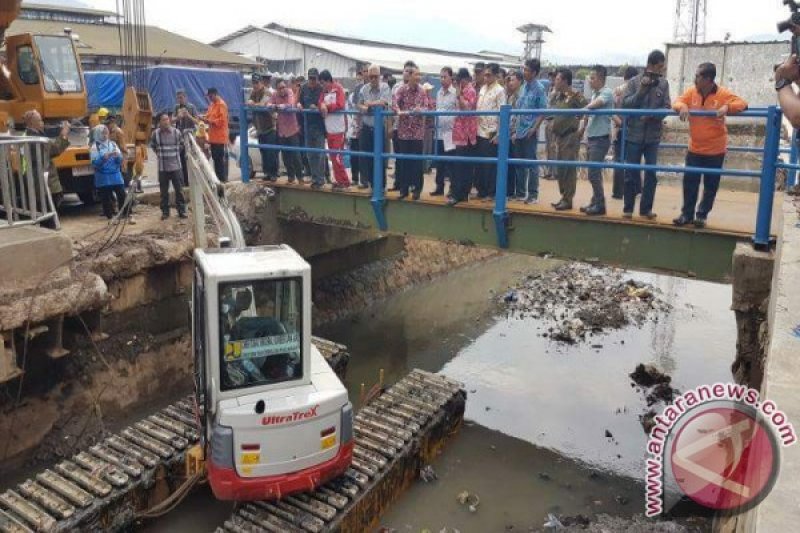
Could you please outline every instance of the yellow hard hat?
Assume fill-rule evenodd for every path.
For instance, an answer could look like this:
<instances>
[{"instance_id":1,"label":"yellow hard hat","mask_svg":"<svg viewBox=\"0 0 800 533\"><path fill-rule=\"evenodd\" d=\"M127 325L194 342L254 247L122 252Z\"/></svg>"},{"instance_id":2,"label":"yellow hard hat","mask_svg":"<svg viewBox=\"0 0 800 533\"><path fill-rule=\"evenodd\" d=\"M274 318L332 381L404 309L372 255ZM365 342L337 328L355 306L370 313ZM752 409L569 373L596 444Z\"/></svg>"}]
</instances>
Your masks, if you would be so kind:
<instances>
[{"instance_id":1,"label":"yellow hard hat","mask_svg":"<svg viewBox=\"0 0 800 533\"><path fill-rule=\"evenodd\" d=\"M101 107L97 112L98 117L106 117L109 115L109 111L107 108L103 107Z\"/></svg>"}]
</instances>

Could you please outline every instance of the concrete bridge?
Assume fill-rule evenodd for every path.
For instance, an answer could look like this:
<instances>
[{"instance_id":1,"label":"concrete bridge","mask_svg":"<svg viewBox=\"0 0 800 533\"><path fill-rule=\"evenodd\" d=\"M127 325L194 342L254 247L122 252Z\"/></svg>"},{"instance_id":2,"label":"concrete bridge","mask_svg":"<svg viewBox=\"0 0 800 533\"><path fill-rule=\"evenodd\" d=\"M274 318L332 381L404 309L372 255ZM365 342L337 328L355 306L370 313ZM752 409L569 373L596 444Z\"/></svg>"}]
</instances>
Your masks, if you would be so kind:
<instances>
[{"instance_id":1,"label":"concrete bridge","mask_svg":"<svg viewBox=\"0 0 800 533\"><path fill-rule=\"evenodd\" d=\"M599 262L639 269L664 271L716 281L730 280L733 250L738 242L751 242L755 229L757 193L740 191L720 190L706 230L689 227L677 228L670 223L679 213L682 200L680 184L663 184L657 189L655 209L659 219L652 221L638 217L623 219L621 201L609 200L607 216L588 217L577 211L555 212L549 203L558 199L557 183L544 180L540 182L540 204L530 205L515 202L508 204L507 231L509 251L534 254L549 254L559 257ZM441 197L431 197L425 192L419 201L398 200L398 193L388 192L383 207L388 233L404 234L492 247L498 246L493 204L475 200L450 208ZM370 194L355 189L345 192L317 191L305 186L280 183L275 185L278 214L285 219L379 231ZM590 188L588 182L579 182L575 205L589 204Z\"/></svg>"},{"instance_id":2,"label":"concrete bridge","mask_svg":"<svg viewBox=\"0 0 800 533\"><path fill-rule=\"evenodd\" d=\"M374 150L370 152L254 144L242 135L241 146L311 153L338 154L370 158L374 166L375 188L374 192L313 190L303 185L279 184L277 199L279 215L283 218L469 243L479 246L496 246L510 251L554 256L692 276L713 281L729 281L733 254L737 243L751 241L760 249L768 249L773 239L770 230L775 209L775 179L778 168L791 168L780 161L781 111L775 107L743 112L741 116L766 120L764 147L731 147L731 151L755 152L764 158L759 170L725 169L704 169L705 172L733 178L759 178L759 192L720 191L707 229L677 228L670 222L680 214L682 191L680 184L663 185L657 190L654 211L660 217L654 220L622 218L621 205L610 200L607 216L590 218L576 211L556 212L548 205L559 197L554 182L540 182L540 204L534 205L507 202L505 198L507 177L519 165L543 164L553 167L574 166L580 169L591 168L682 173L686 167L603 162L522 160L510 157L510 123L512 115L541 114L542 110L514 110L503 105L499 111L439 112L414 112L436 122L440 115L498 115L498 157L456 157L433 154L393 154L384 152L384 127L374 127ZM400 200L396 194L382 192L385 179L384 164L387 159L404 160L455 161L496 164L497 199L492 203L473 201L450 208L441 198L424 194L419 201ZM676 113L665 110L616 109L584 111L592 115L620 114L624 121L633 116L654 116L665 118ZM582 183L573 204L577 206L589 204L589 183ZM392 114L374 107L374 124L382 124ZM244 182L249 178L250 157L240 157ZM570 115L574 110L547 109L547 115ZM247 113L256 109L243 106L241 120L247 123ZM287 112L307 114L317 111L281 110ZM623 147L627 130L624 126L621 131ZM709 116L714 114L703 111L691 115Z\"/></svg>"}]
</instances>

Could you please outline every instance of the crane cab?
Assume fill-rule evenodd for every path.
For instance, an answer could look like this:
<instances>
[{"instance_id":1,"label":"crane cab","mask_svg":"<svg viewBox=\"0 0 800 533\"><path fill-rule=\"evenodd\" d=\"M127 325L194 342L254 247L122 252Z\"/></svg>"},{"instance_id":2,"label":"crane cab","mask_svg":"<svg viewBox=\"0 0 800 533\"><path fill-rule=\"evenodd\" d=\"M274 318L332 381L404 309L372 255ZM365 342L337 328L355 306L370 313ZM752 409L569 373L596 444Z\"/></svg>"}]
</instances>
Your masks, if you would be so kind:
<instances>
[{"instance_id":1,"label":"crane cab","mask_svg":"<svg viewBox=\"0 0 800 533\"><path fill-rule=\"evenodd\" d=\"M217 499L243 501L279 498L289 493L310 490L345 471L351 463L353 444L352 408L343 385L311 341L311 279L309 264L290 247L282 245L250 248L194 250L195 266L192 303L192 331L197 391L206 391L203 397L206 461L209 482Z\"/></svg>"}]
</instances>

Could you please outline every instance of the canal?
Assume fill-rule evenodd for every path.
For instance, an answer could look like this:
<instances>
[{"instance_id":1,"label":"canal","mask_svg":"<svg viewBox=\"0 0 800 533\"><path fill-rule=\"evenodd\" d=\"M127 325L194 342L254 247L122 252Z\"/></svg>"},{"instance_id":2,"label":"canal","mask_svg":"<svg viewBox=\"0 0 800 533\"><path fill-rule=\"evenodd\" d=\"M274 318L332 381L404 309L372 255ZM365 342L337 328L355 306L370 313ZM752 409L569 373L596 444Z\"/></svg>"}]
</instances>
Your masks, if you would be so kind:
<instances>
[{"instance_id":1,"label":"canal","mask_svg":"<svg viewBox=\"0 0 800 533\"><path fill-rule=\"evenodd\" d=\"M369 389L384 369L386 381L393 382L415 367L441 373L463 382L468 394L465 426L432 466L439 478L429 483L419 481L393 505L380 523L391 531L437 531L457 529L462 532L526 531L541 528L549 513L565 516L607 514L626 517L642 513L645 434L638 420L647 404L628 376L639 363L653 363L673 378L673 386L682 391L702 383L729 380L736 335L734 316L729 309L732 287L646 273L629 273L630 277L655 285L672 309L639 327L629 326L574 345L563 345L541 336L548 324L508 316L499 302L506 291L524 276L558 266L558 262L534 257L508 255L455 272L444 278L408 290L345 320L327 325L314 333L349 346L352 355L346 381L352 401L357 404L362 382ZM231 510L230 504L214 501L207 488L201 488L169 516L145 526L146 531L205 531L222 522ZM456 499L465 490L481 500L474 513Z\"/></svg>"}]
</instances>

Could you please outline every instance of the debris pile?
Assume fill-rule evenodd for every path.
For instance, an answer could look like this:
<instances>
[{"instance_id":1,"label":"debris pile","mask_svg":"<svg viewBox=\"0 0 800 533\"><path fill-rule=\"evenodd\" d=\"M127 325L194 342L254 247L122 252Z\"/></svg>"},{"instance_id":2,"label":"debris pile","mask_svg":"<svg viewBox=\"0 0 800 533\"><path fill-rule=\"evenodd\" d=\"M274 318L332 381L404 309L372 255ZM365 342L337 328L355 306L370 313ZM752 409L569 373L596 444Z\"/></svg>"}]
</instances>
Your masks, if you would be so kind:
<instances>
[{"instance_id":1,"label":"debris pile","mask_svg":"<svg viewBox=\"0 0 800 533\"><path fill-rule=\"evenodd\" d=\"M543 319L546 330L542 335L555 341L571 344L586 340L589 336L630 325L640 326L660 313L669 311L671 306L665 302L660 291L651 285L627 277L622 269L601 268L581 263L569 263L551 271L529 276L517 287L506 293L502 299L511 317Z\"/></svg>"},{"instance_id":2,"label":"debris pile","mask_svg":"<svg viewBox=\"0 0 800 533\"><path fill-rule=\"evenodd\" d=\"M633 373L628 374L632 381L631 386L636 388L643 395L649 409L639 417L641 425L648 435L655 424L654 419L656 415L656 410L652 407L658 403L668 404L672 403L675 397L681 392L671 387L671 377L661 372L659 369L652 365L639 364Z\"/></svg>"}]
</instances>

